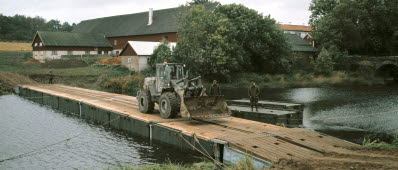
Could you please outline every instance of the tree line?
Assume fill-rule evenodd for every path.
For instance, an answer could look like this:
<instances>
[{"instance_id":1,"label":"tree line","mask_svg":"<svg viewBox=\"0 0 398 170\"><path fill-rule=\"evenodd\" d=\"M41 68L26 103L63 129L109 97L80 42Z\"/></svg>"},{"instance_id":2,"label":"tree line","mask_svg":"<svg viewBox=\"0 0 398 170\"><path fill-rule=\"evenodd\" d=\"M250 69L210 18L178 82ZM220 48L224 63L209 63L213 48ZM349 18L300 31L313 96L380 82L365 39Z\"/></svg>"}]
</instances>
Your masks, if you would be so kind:
<instances>
[{"instance_id":1,"label":"tree line","mask_svg":"<svg viewBox=\"0 0 398 170\"><path fill-rule=\"evenodd\" d=\"M0 13L0 41L14 41L31 42L35 34L38 30L43 31L63 31L70 32L76 24L74 23L70 24L67 22L62 23L58 20L54 20L54 19L47 21L43 18L38 16L34 17L29 17L22 15L6 16Z\"/></svg>"},{"instance_id":2,"label":"tree line","mask_svg":"<svg viewBox=\"0 0 398 170\"><path fill-rule=\"evenodd\" d=\"M370 55L374 55L378 56L383 55L398 55L398 0L312 0L309 10L313 13L310 17L310 25L314 27L313 38L318 43L320 48L335 48L341 52L349 54Z\"/></svg>"}]
</instances>

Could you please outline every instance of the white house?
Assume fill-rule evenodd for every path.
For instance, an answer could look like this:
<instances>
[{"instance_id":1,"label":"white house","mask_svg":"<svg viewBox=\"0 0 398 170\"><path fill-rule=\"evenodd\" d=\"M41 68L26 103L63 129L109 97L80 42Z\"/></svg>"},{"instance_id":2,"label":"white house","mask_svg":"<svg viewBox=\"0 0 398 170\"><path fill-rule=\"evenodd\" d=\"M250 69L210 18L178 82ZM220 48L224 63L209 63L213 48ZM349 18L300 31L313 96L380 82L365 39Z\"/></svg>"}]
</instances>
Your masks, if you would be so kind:
<instances>
[{"instance_id":1,"label":"white house","mask_svg":"<svg viewBox=\"0 0 398 170\"><path fill-rule=\"evenodd\" d=\"M149 64L150 58L157 46L160 45L160 42L156 42L134 41L128 41L128 42L121 52L120 55L122 60L121 63L124 66L135 72L139 72L148 68L149 68ZM175 47L176 43L170 42L170 46Z\"/></svg>"}]
</instances>

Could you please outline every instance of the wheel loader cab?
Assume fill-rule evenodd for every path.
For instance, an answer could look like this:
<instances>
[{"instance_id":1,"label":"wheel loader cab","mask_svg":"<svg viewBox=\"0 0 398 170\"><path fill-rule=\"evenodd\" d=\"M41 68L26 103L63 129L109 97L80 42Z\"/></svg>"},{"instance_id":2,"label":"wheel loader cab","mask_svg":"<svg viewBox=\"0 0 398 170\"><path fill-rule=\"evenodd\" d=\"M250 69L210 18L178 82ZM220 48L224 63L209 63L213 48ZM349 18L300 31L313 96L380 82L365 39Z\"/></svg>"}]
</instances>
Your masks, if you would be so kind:
<instances>
[{"instance_id":1,"label":"wheel loader cab","mask_svg":"<svg viewBox=\"0 0 398 170\"><path fill-rule=\"evenodd\" d=\"M171 88L170 85L170 81L175 80L180 80L184 78L184 65L180 64L170 63L165 63L161 64L157 64L156 67L156 91L157 93L161 93L163 89Z\"/></svg>"}]
</instances>

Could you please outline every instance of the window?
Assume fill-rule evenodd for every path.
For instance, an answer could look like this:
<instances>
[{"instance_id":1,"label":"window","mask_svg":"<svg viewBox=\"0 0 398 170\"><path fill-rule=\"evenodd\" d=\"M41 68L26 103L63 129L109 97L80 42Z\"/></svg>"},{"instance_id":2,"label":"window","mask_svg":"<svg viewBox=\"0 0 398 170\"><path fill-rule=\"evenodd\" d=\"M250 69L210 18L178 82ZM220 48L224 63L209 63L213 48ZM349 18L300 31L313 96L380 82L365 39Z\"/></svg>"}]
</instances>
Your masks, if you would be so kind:
<instances>
[{"instance_id":1,"label":"window","mask_svg":"<svg viewBox=\"0 0 398 170\"><path fill-rule=\"evenodd\" d=\"M116 51L116 56L119 56L119 51Z\"/></svg>"},{"instance_id":2,"label":"window","mask_svg":"<svg viewBox=\"0 0 398 170\"><path fill-rule=\"evenodd\" d=\"M73 55L73 51L67 51L67 55Z\"/></svg>"},{"instance_id":3,"label":"window","mask_svg":"<svg viewBox=\"0 0 398 170\"><path fill-rule=\"evenodd\" d=\"M57 55L57 51L52 51L52 54L50 55Z\"/></svg>"},{"instance_id":4,"label":"window","mask_svg":"<svg viewBox=\"0 0 398 170\"><path fill-rule=\"evenodd\" d=\"M163 36L164 41L165 40L169 40L169 38L166 34L166 36Z\"/></svg>"},{"instance_id":5,"label":"window","mask_svg":"<svg viewBox=\"0 0 398 170\"><path fill-rule=\"evenodd\" d=\"M97 51L97 54L100 54L98 55L102 54L101 51Z\"/></svg>"},{"instance_id":6,"label":"window","mask_svg":"<svg viewBox=\"0 0 398 170\"><path fill-rule=\"evenodd\" d=\"M39 44L40 48L42 46L42 42L40 42Z\"/></svg>"},{"instance_id":7,"label":"window","mask_svg":"<svg viewBox=\"0 0 398 170\"><path fill-rule=\"evenodd\" d=\"M108 51L104 51L104 54L108 54Z\"/></svg>"},{"instance_id":8,"label":"window","mask_svg":"<svg viewBox=\"0 0 398 170\"><path fill-rule=\"evenodd\" d=\"M38 45L38 43L35 43L34 46L37 47Z\"/></svg>"},{"instance_id":9,"label":"window","mask_svg":"<svg viewBox=\"0 0 398 170\"><path fill-rule=\"evenodd\" d=\"M131 58L128 58L128 64L132 63L131 62Z\"/></svg>"},{"instance_id":10,"label":"window","mask_svg":"<svg viewBox=\"0 0 398 170\"><path fill-rule=\"evenodd\" d=\"M90 51L85 51L85 54L88 55L90 54Z\"/></svg>"},{"instance_id":11,"label":"window","mask_svg":"<svg viewBox=\"0 0 398 170\"><path fill-rule=\"evenodd\" d=\"M114 40L114 45L117 45L117 40Z\"/></svg>"},{"instance_id":12,"label":"window","mask_svg":"<svg viewBox=\"0 0 398 170\"><path fill-rule=\"evenodd\" d=\"M147 58L147 63L150 63L150 57Z\"/></svg>"}]
</instances>

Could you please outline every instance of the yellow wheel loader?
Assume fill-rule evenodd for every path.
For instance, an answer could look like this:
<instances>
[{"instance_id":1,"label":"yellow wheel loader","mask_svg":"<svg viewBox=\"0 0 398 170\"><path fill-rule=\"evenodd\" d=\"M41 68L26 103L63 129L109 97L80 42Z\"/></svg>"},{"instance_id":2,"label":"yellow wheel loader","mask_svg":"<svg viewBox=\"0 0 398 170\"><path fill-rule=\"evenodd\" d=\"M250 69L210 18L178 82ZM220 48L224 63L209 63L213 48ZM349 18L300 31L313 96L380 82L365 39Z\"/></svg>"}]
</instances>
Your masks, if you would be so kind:
<instances>
[{"instance_id":1,"label":"yellow wheel loader","mask_svg":"<svg viewBox=\"0 0 398 170\"><path fill-rule=\"evenodd\" d=\"M201 83L201 76L191 79L188 78L188 72L184 72L185 65L176 63L163 63L161 64L156 64L156 77L145 77L144 84L141 89L137 94L137 98L140 112L145 113L153 113L155 102L159 107L159 111L162 118L175 118L180 113L182 117L192 118L195 119L219 117L224 117L229 116L231 112L223 98L223 96L207 96L205 93L205 89Z\"/></svg>"}]
</instances>

